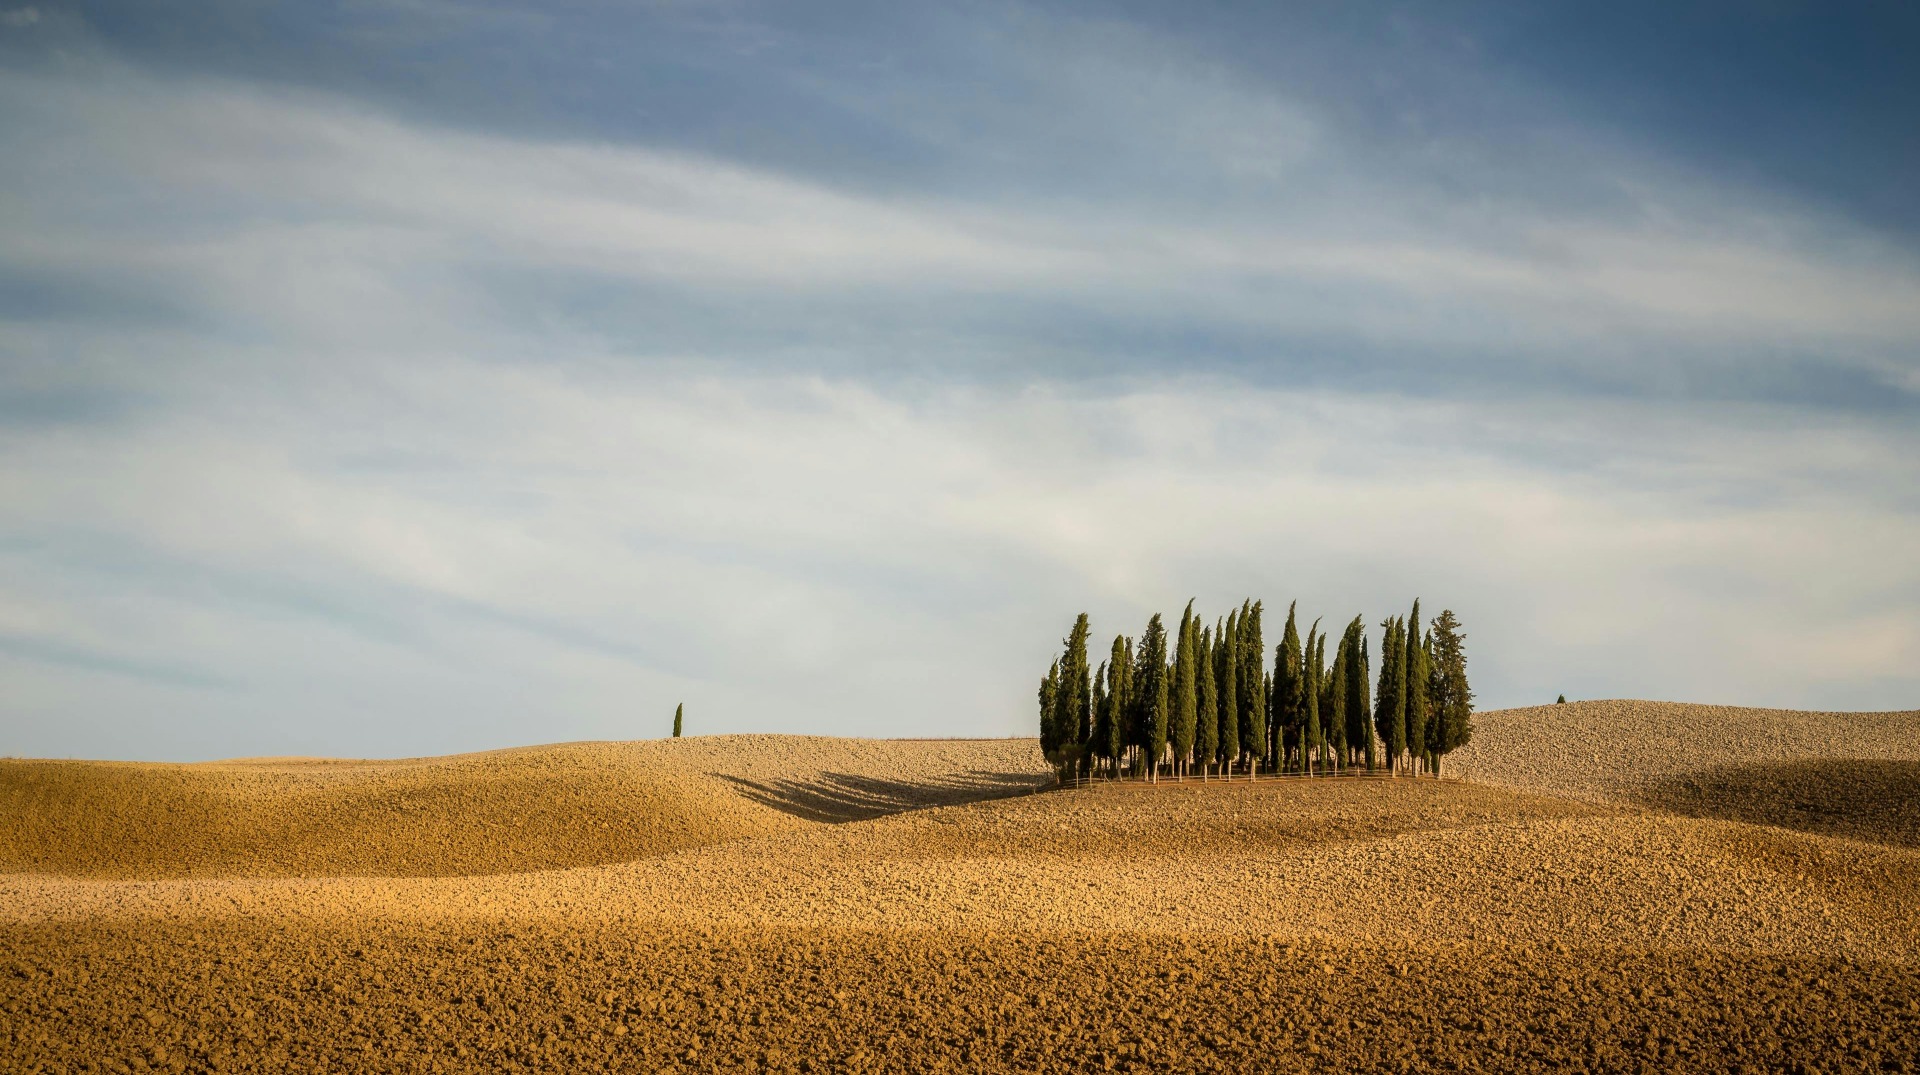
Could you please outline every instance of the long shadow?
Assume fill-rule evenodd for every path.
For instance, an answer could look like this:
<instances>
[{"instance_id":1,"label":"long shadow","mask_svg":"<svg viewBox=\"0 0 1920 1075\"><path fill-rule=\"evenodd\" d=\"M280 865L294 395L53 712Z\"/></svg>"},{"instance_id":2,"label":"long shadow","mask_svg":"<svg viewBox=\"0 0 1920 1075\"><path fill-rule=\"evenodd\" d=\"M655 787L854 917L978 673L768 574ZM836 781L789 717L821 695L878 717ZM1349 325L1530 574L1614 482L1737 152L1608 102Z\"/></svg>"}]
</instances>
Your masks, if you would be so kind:
<instances>
[{"instance_id":1,"label":"long shadow","mask_svg":"<svg viewBox=\"0 0 1920 1075\"><path fill-rule=\"evenodd\" d=\"M1639 797L1644 804L1683 815L1757 823L1904 848L1920 848L1920 762L1829 759L1727 766L1665 779L1650 785Z\"/></svg>"},{"instance_id":2,"label":"long shadow","mask_svg":"<svg viewBox=\"0 0 1920 1075\"><path fill-rule=\"evenodd\" d=\"M968 803L1028 794L1053 784L1052 776L1027 773L999 773L975 770L927 781L898 781L829 771L809 780L778 780L762 783L727 774L713 774L735 785L746 798L810 821L833 823L859 821L927 807Z\"/></svg>"}]
</instances>

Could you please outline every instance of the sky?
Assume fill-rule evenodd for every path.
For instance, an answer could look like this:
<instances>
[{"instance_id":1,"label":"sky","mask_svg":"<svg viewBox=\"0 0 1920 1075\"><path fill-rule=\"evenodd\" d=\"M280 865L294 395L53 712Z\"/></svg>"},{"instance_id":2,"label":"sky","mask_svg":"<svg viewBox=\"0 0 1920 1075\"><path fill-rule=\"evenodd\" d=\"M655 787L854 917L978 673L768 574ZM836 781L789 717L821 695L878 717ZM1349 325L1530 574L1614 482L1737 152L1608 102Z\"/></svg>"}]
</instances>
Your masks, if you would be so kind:
<instances>
[{"instance_id":1,"label":"sky","mask_svg":"<svg viewBox=\"0 0 1920 1075\"><path fill-rule=\"evenodd\" d=\"M411 756L565 740L657 737L684 701L688 731L897 736L1032 735L1038 683L1077 612L1091 614L1096 651L1193 599L1208 618L1260 597L1273 643L1289 601L1307 622L1454 610L1481 709L1612 696L1835 710L1920 707L1920 196L1920 7L1895 3L982 4L388 0L336 3L0 1L0 754L186 760L265 755Z\"/></svg>"}]
</instances>

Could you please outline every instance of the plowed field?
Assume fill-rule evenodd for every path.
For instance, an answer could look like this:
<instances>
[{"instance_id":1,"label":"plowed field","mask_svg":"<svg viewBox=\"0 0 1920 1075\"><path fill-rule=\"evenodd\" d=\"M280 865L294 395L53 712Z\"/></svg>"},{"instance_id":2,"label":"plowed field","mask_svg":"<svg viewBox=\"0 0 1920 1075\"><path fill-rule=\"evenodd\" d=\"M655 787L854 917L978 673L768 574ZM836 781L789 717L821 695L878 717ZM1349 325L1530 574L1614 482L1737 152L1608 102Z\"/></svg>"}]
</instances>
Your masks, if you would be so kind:
<instances>
[{"instance_id":1,"label":"plowed field","mask_svg":"<svg viewBox=\"0 0 1920 1075\"><path fill-rule=\"evenodd\" d=\"M1913 714L1816 721L1832 739L1678 765L1663 751L1627 776L1591 777L1588 760L1523 736L1511 714L1489 713L1463 770L1504 786L1451 780L1319 779L1050 790L1032 741L914 743L748 737L562 747L400 763L237 763L192 767L0 762L0 1071L696 1071L1917 1070L1920 1041L1920 850L1915 850ZM1588 714L1606 737L1689 720L1688 707L1606 702L1621 709ZM1728 716L1764 742L1766 713Z\"/></svg>"}]
</instances>

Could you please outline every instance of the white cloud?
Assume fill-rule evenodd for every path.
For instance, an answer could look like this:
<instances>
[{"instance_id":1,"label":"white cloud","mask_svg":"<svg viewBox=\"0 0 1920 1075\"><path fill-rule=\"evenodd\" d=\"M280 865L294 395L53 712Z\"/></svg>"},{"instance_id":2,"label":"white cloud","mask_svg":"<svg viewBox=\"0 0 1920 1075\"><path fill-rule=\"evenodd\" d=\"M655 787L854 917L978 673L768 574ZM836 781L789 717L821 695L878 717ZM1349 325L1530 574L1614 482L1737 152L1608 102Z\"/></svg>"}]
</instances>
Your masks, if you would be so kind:
<instances>
[{"instance_id":1,"label":"white cloud","mask_svg":"<svg viewBox=\"0 0 1920 1075\"><path fill-rule=\"evenodd\" d=\"M1528 703L1564 690L1819 706L1911 704L1920 525L1916 434L1867 415L1504 393L1477 402L1260 382L1165 369L1099 385L1033 377L1023 388L944 373L894 382L782 367L788 354L606 343L593 320L515 310L483 273L592 272L634 290L666 284L713 303L716 335L776 298L905 307L938 324L944 299L984 296L1211 328L1356 334L1426 362L1501 350L1510 362L1586 368L1646 343L1645 363L1729 362L1783 338L1845 368L1912 382L1916 271L1898 254L1841 228L1669 183L1641 196L1670 210L1612 224L1514 206L1449 215L1416 188L1376 203L1331 196L1266 216L880 197L649 148L527 141L422 127L318 98L108 71L98 81L1 74L0 223L14 273L160 293L174 318L0 320L0 390L123 393L124 411L102 420L0 423L0 654L9 686L0 750L88 752L86 736L113 735L133 753L415 752L564 737L645 734L681 698L708 729L983 734L1026 730L1033 680L1073 612L1088 609L1109 636L1196 596L1213 612L1249 593L1336 618L1396 611L1416 593L1466 619L1484 702ZM1260 129L1292 132L1281 155L1254 161L1219 130L1193 132L1189 148L1271 176L1350 167L1336 138L1280 102ZM922 344L907 334L869 338L858 323L812 346L876 371ZM1218 108L1258 110L1242 86L1211 86ZM961 324L957 352L1006 346ZM1039 359L1042 345L1015 343L1011 366Z\"/></svg>"}]
</instances>

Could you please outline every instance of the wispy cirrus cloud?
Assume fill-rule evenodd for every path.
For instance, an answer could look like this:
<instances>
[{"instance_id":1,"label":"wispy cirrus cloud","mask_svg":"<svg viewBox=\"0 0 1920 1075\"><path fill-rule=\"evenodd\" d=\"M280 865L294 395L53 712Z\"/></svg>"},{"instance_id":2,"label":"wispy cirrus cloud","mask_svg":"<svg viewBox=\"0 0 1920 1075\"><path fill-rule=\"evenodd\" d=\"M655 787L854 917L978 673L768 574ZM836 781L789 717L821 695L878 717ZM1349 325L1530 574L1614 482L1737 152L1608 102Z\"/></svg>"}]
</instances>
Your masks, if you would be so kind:
<instances>
[{"instance_id":1,"label":"wispy cirrus cloud","mask_svg":"<svg viewBox=\"0 0 1920 1075\"><path fill-rule=\"evenodd\" d=\"M1205 35L1166 41L1123 19L1036 11L1024 34L971 25L915 70L848 38L874 68L867 84L809 53L823 42L747 14L682 30L715 98L693 102L641 80L634 107L710 109L731 100L779 119L768 86L785 87L796 129L852 155L830 162L765 136L729 147L680 124L606 114L543 128L538 112L492 121L315 71L293 84L137 46L56 12L65 54L0 69L0 551L0 653L10 686L1 749L60 754L406 753L652 730L642 717L685 697L711 730L1004 733L1025 729L1032 673L1072 611L1093 610L1100 631L1137 631L1150 610L1297 596L1317 615L1381 617L1418 593L1468 621L1484 703L1601 693L1834 707L1909 705L1920 599L1912 417L1920 391L1920 262L1898 232L1515 105L1534 125L1522 142L1384 116L1253 73ZM946 92L969 71L995 89L980 99ZM529 64L554 45L526 26Z\"/></svg>"}]
</instances>

